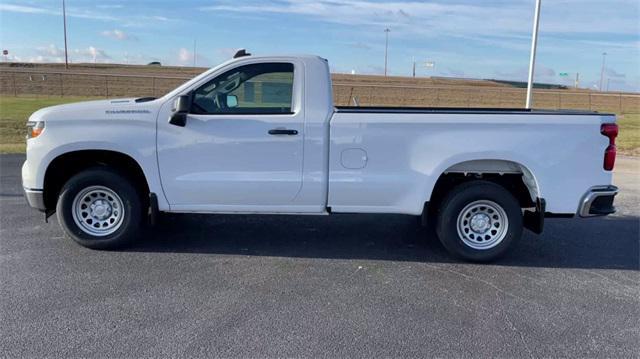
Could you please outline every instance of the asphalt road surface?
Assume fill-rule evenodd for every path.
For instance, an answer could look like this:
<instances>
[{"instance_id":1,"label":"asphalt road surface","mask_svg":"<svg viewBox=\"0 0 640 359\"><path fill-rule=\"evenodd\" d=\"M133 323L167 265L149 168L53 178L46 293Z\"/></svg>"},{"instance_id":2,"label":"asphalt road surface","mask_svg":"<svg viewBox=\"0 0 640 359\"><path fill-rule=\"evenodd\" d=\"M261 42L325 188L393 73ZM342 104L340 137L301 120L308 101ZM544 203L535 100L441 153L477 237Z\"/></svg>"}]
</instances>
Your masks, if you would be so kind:
<instances>
[{"instance_id":1,"label":"asphalt road surface","mask_svg":"<svg viewBox=\"0 0 640 359\"><path fill-rule=\"evenodd\" d=\"M623 189L617 200L619 213L608 218L547 220L545 233L539 237L528 232L507 258L488 266L453 261L428 231L417 227L415 217L388 215L272 216L168 216L134 248L116 252L88 250L65 239L54 217L46 224L41 214L28 208L21 194L19 169L23 156L0 156L0 278L1 282L0 357L154 357L158 356L187 357L396 357L638 357L640 342L640 277L639 272L640 159L619 158L614 182Z\"/></svg>"}]
</instances>

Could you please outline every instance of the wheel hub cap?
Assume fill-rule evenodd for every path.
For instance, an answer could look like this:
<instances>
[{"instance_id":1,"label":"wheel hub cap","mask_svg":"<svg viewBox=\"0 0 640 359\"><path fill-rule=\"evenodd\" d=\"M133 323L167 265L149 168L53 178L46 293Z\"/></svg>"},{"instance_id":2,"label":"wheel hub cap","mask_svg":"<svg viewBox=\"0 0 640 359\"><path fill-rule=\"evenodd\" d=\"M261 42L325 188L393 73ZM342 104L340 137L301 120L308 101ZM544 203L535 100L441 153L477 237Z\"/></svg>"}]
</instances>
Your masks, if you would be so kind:
<instances>
[{"instance_id":1,"label":"wheel hub cap","mask_svg":"<svg viewBox=\"0 0 640 359\"><path fill-rule=\"evenodd\" d=\"M98 220L103 220L107 218L108 218L111 213L112 209L110 204L107 202L103 200L97 200L91 204L91 216Z\"/></svg>"},{"instance_id":2,"label":"wheel hub cap","mask_svg":"<svg viewBox=\"0 0 640 359\"><path fill-rule=\"evenodd\" d=\"M486 214L482 213L474 215L473 215L470 221L470 226L473 231L480 234L484 233L488 231L491 225L491 219Z\"/></svg>"},{"instance_id":3,"label":"wheel hub cap","mask_svg":"<svg viewBox=\"0 0 640 359\"><path fill-rule=\"evenodd\" d=\"M484 250L492 248L498 245L507 236L509 222L505 210L498 204L492 201L486 200L479 200L470 203L462 209L457 219L457 229L459 237L465 245L478 250Z\"/></svg>"},{"instance_id":4,"label":"wheel hub cap","mask_svg":"<svg viewBox=\"0 0 640 359\"><path fill-rule=\"evenodd\" d=\"M106 236L115 232L122 224L125 212L123 202L117 193L107 187L101 186L90 186L80 191L75 197L72 206L72 213L75 224L85 233L96 237Z\"/></svg>"}]
</instances>

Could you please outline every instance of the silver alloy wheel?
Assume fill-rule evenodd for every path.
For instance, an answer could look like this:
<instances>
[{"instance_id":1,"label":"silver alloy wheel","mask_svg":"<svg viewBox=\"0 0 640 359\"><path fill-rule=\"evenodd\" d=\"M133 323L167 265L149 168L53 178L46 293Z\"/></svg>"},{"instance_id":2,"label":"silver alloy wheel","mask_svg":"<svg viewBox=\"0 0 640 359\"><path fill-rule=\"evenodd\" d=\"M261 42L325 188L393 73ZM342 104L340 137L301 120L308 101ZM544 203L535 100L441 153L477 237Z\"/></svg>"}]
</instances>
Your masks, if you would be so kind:
<instances>
[{"instance_id":1,"label":"silver alloy wheel","mask_svg":"<svg viewBox=\"0 0 640 359\"><path fill-rule=\"evenodd\" d=\"M75 223L84 233L94 236L106 236L115 232L122 224L125 213L123 203L119 196L112 190L103 186L90 186L79 192L75 197L72 204L72 215Z\"/></svg>"},{"instance_id":2,"label":"silver alloy wheel","mask_svg":"<svg viewBox=\"0 0 640 359\"><path fill-rule=\"evenodd\" d=\"M508 229L508 218L504 209L495 202L487 200L480 200L470 203L462 209L457 219L457 227L458 235L465 245L478 250L484 250L492 248L498 245L506 236Z\"/></svg>"}]
</instances>

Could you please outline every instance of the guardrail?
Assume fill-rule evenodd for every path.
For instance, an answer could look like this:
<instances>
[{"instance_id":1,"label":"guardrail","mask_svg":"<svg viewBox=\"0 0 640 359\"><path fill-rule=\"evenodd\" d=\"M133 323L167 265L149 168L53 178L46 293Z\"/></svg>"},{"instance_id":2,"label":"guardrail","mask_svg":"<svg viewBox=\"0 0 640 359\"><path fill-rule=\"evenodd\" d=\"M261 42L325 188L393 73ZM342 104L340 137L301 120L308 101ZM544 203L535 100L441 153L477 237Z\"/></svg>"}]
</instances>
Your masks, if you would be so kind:
<instances>
[{"instance_id":1,"label":"guardrail","mask_svg":"<svg viewBox=\"0 0 640 359\"><path fill-rule=\"evenodd\" d=\"M0 71L0 94L14 96L72 96L113 97L161 96L194 76L175 76L116 74L85 72L40 71L26 69L22 70ZM508 107L517 108L522 107L525 101L526 90L517 88L481 86L429 86L374 83L356 83L345 81L337 81L333 83L334 93L334 100L337 105L385 106L466 107ZM640 95L624 93L605 93L588 91L550 90L537 89L533 91L534 107L552 109L585 109L605 112L626 113L640 113Z\"/></svg>"}]
</instances>

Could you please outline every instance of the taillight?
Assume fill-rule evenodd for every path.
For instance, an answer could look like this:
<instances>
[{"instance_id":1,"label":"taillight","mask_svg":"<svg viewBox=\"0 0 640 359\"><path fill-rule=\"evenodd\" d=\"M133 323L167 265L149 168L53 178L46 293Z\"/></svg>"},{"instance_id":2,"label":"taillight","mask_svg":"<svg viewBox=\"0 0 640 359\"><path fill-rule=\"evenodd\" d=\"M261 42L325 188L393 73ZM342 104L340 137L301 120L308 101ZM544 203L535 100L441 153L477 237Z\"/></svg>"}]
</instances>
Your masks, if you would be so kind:
<instances>
[{"instance_id":1,"label":"taillight","mask_svg":"<svg viewBox=\"0 0 640 359\"><path fill-rule=\"evenodd\" d=\"M601 134L609 138L609 144L606 149L604 155L604 159L603 166L604 170L611 171L614 167L616 155L616 147L615 140L618 134L618 125L614 123L615 124L601 124Z\"/></svg>"}]
</instances>

